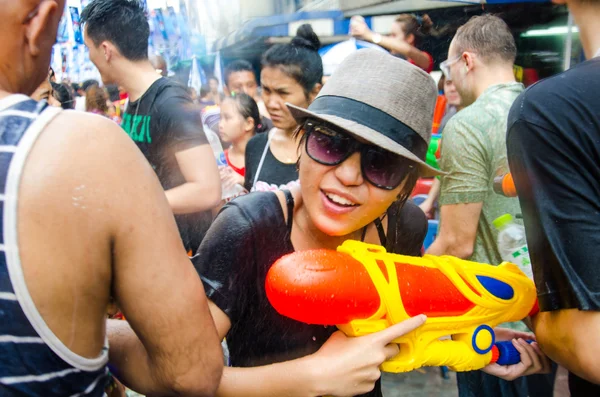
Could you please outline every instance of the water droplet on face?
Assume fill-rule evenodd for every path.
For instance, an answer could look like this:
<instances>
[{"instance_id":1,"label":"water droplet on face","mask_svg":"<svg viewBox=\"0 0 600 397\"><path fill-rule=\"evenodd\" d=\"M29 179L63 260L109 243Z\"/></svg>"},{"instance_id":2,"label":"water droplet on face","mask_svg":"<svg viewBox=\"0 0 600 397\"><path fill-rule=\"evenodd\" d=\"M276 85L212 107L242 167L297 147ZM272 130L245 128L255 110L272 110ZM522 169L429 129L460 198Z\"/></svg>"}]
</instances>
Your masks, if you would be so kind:
<instances>
[{"instance_id":1,"label":"water droplet on face","mask_svg":"<svg viewBox=\"0 0 600 397\"><path fill-rule=\"evenodd\" d=\"M316 337L314 335L312 338L313 341L316 341Z\"/></svg>"}]
</instances>

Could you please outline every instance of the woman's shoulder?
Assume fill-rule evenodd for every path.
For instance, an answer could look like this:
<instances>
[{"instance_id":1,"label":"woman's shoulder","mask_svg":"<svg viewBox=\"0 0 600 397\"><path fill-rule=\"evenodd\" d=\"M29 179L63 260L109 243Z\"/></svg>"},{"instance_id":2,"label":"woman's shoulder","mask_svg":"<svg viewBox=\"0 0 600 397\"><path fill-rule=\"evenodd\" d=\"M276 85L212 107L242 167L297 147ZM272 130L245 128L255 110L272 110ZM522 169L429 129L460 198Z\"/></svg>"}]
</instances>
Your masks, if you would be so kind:
<instances>
[{"instance_id":1,"label":"woman's shoulder","mask_svg":"<svg viewBox=\"0 0 600 397\"><path fill-rule=\"evenodd\" d=\"M257 223L270 220L278 222L283 220L283 211L281 201L277 193L272 191L258 191L243 195L238 197L225 205L217 216L217 220L223 214L227 213L228 219L232 216L241 217L246 221L253 225Z\"/></svg>"},{"instance_id":2,"label":"woman's shoulder","mask_svg":"<svg viewBox=\"0 0 600 397\"><path fill-rule=\"evenodd\" d=\"M422 253L423 242L427 233L428 223L426 216L420 208L409 199L401 207L397 204L392 205L388 211L389 218L388 229L388 238L392 238L391 247L389 243L387 248L392 248L391 252L399 254L414 256L420 256Z\"/></svg>"},{"instance_id":3,"label":"woman's shoulder","mask_svg":"<svg viewBox=\"0 0 600 397\"><path fill-rule=\"evenodd\" d=\"M268 131L263 133L259 133L255 135L248 141L247 148L254 147L260 146L262 149L266 145L270 131Z\"/></svg>"}]
</instances>

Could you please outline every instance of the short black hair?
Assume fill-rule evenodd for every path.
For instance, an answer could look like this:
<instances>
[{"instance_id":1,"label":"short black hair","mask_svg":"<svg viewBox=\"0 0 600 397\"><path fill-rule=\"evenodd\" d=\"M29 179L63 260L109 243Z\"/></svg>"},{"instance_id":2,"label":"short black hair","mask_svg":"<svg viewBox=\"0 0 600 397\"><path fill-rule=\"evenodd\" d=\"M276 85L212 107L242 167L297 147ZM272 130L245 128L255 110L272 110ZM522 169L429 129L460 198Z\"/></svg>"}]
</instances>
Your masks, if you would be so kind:
<instances>
[{"instance_id":1,"label":"short black hair","mask_svg":"<svg viewBox=\"0 0 600 397\"><path fill-rule=\"evenodd\" d=\"M75 96L77 97L80 96L78 92L79 89L81 89L80 85L77 83L72 83L71 86Z\"/></svg>"},{"instance_id":2,"label":"short black hair","mask_svg":"<svg viewBox=\"0 0 600 397\"><path fill-rule=\"evenodd\" d=\"M148 44L150 32L149 25L143 4L138 0L92 0L84 9L81 16L81 23L85 25L85 32L97 47L104 41L108 41L115 45L126 59L136 61L148 59Z\"/></svg>"},{"instance_id":3,"label":"short black hair","mask_svg":"<svg viewBox=\"0 0 600 397\"><path fill-rule=\"evenodd\" d=\"M307 99L315 85L322 82L323 72L323 67L322 60L318 52L321 44L317 35L309 24L304 24L299 27L296 35L289 44L282 44L276 45L269 49L264 55L262 59L262 67L273 67L280 68L289 76L298 82L303 87Z\"/></svg>"},{"instance_id":4,"label":"short black hair","mask_svg":"<svg viewBox=\"0 0 600 397\"><path fill-rule=\"evenodd\" d=\"M52 95L57 101L61 103L61 107L64 109L74 109L75 106L73 96L67 85L63 83L59 83L59 84L51 82L52 87L53 91Z\"/></svg>"},{"instance_id":5,"label":"short black hair","mask_svg":"<svg viewBox=\"0 0 600 397\"><path fill-rule=\"evenodd\" d=\"M99 82L98 81L93 79L88 79L90 80L86 80L82 83L80 88L85 92L86 90L92 86L99 86Z\"/></svg>"},{"instance_id":6,"label":"short black hair","mask_svg":"<svg viewBox=\"0 0 600 397\"><path fill-rule=\"evenodd\" d=\"M106 87L105 87L111 102L115 102L120 100L120 95L119 90L117 85L106 85Z\"/></svg>"},{"instance_id":7,"label":"short black hair","mask_svg":"<svg viewBox=\"0 0 600 397\"><path fill-rule=\"evenodd\" d=\"M254 75L255 73L254 69L251 63L245 60L236 60L229 64L225 69L224 76L225 84L229 86L229 78L232 73L245 71L252 72Z\"/></svg>"}]
</instances>

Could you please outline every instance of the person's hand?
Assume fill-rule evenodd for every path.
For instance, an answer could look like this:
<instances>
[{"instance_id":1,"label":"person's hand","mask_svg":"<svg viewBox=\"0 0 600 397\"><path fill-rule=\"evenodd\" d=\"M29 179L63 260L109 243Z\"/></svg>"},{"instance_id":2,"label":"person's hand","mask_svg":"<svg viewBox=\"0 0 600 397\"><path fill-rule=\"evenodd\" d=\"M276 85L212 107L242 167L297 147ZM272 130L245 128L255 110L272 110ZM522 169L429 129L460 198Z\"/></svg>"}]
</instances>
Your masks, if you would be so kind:
<instances>
[{"instance_id":1,"label":"person's hand","mask_svg":"<svg viewBox=\"0 0 600 397\"><path fill-rule=\"evenodd\" d=\"M495 328L496 340L501 341L512 340L513 345L520 353L521 362L517 364L504 366L496 364L491 364L482 369L482 371L505 380L510 381L522 376L547 373L551 372L551 362L541 350L537 342L527 343L526 340L536 339L534 334L515 331L503 328Z\"/></svg>"},{"instance_id":2,"label":"person's hand","mask_svg":"<svg viewBox=\"0 0 600 397\"><path fill-rule=\"evenodd\" d=\"M340 397L361 395L373 390L375 383L381 376L380 365L384 362L396 356L399 352L398 345L391 342L395 339L408 333L423 325L426 319L426 315L419 315L376 333L360 337L348 337L339 331L333 334L317 353L311 356L312 361L311 365L315 375L315 386L322 395L331 395Z\"/></svg>"},{"instance_id":3,"label":"person's hand","mask_svg":"<svg viewBox=\"0 0 600 397\"><path fill-rule=\"evenodd\" d=\"M419 206L419 207L427 216L429 218L431 217L431 213L433 208L433 202L428 199L426 200L424 200Z\"/></svg>"},{"instance_id":4,"label":"person's hand","mask_svg":"<svg viewBox=\"0 0 600 397\"><path fill-rule=\"evenodd\" d=\"M110 382L108 386L106 386L105 391L106 396L109 397L126 397L126 389L123 384L113 377Z\"/></svg>"},{"instance_id":5,"label":"person's hand","mask_svg":"<svg viewBox=\"0 0 600 397\"><path fill-rule=\"evenodd\" d=\"M357 16L351 17L350 30L350 34L354 37L361 39L367 40L368 41L372 41L372 37L373 33L369 28L363 17Z\"/></svg>"},{"instance_id":6,"label":"person's hand","mask_svg":"<svg viewBox=\"0 0 600 397\"><path fill-rule=\"evenodd\" d=\"M229 167L228 166L224 166L219 168L220 176L223 185L228 188L232 187L237 184L239 184L243 186L244 182L244 177L243 177Z\"/></svg>"}]
</instances>

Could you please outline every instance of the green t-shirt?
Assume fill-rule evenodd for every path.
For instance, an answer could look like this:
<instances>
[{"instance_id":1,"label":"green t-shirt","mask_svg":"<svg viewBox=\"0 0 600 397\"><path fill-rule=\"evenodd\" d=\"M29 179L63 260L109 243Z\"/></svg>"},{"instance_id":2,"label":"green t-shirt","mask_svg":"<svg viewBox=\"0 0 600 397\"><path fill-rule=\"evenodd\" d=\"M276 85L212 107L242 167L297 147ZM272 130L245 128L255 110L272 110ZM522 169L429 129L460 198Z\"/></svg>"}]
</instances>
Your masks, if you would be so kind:
<instances>
[{"instance_id":1,"label":"green t-shirt","mask_svg":"<svg viewBox=\"0 0 600 397\"><path fill-rule=\"evenodd\" d=\"M439 201L441 206L463 203L483 203L482 211L479 220L474 250L469 260L494 265L500 264L502 259L497 246L498 232L491 222L503 214L510 214L514 217L521 212L518 199L501 196L493 191L493 181L495 177L509 173L506 144L507 118L512 104L525 87L519 83L495 85L487 89L474 103L451 118L445 128L440 161L441 169L449 174L442 176L441 191ZM503 326L523 331L527 330L526 326L521 322L503 324Z\"/></svg>"},{"instance_id":2,"label":"green t-shirt","mask_svg":"<svg viewBox=\"0 0 600 397\"><path fill-rule=\"evenodd\" d=\"M443 176L439 201L440 205L449 205L463 203L483 203L482 212L480 216L473 255L468 259L477 262L499 265L502 261L497 245L498 232L491 223L498 217L507 213L516 216L520 211L518 198L507 198L498 194L493 191L493 181L495 177L509 172L506 145L507 117L512 104L524 88L520 83L498 84L489 88L471 105L461 111L451 118L445 128L441 153L440 166L448 175Z\"/></svg>"}]
</instances>

